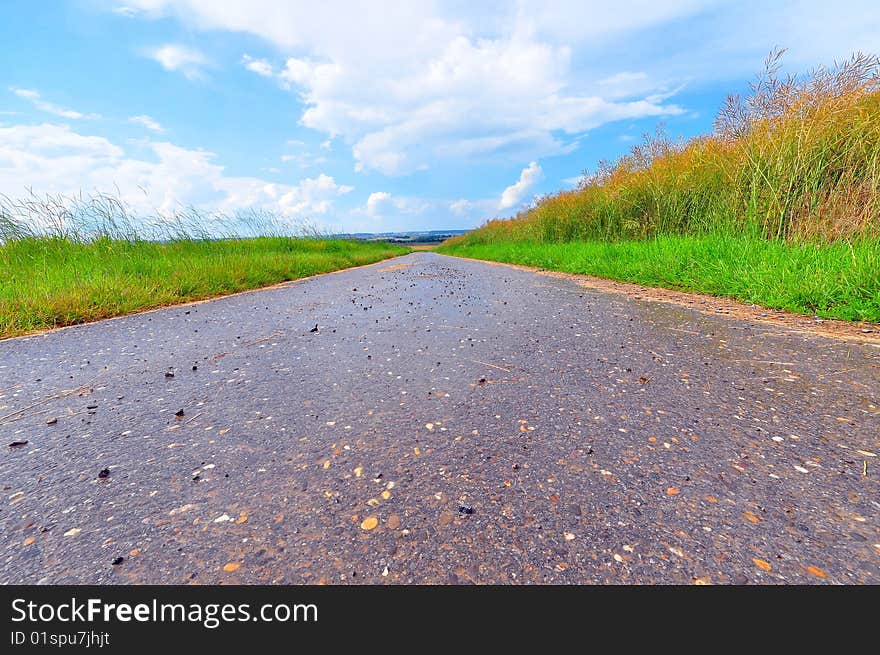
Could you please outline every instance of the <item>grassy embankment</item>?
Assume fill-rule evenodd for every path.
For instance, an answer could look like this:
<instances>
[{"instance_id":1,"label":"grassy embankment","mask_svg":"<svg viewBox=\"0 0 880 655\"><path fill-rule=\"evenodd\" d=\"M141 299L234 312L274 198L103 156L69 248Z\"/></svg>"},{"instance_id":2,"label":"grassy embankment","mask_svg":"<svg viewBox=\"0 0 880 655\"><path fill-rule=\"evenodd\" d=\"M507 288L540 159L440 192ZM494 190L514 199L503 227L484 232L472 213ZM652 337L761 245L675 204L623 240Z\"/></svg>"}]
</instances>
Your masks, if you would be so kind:
<instances>
[{"instance_id":1,"label":"grassy embankment","mask_svg":"<svg viewBox=\"0 0 880 655\"><path fill-rule=\"evenodd\" d=\"M745 99L732 95L720 111L712 134L682 142L672 142L661 135L651 136L614 164L603 163L576 188L546 197L512 219L494 219L477 230L446 242L439 251L450 254L522 264L735 298L760 305L827 317L880 322L880 63L876 57L859 56L831 70L816 70L807 77L779 79L776 53Z\"/></svg>"},{"instance_id":2,"label":"grassy embankment","mask_svg":"<svg viewBox=\"0 0 880 655\"><path fill-rule=\"evenodd\" d=\"M0 339L43 329L86 322L155 307L218 296L377 261L408 252L406 248L387 244L284 236L264 215L246 225L208 219L189 212L185 218L193 220L153 221L151 238L145 238L132 227L136 223L115 200L100 196L87 199L35 199L0 202ZM230 239L231 233L252 233L268 232L276 235ZM208 235L227 234L227 239L208 238Z\"/></svg>"}]
</instances>

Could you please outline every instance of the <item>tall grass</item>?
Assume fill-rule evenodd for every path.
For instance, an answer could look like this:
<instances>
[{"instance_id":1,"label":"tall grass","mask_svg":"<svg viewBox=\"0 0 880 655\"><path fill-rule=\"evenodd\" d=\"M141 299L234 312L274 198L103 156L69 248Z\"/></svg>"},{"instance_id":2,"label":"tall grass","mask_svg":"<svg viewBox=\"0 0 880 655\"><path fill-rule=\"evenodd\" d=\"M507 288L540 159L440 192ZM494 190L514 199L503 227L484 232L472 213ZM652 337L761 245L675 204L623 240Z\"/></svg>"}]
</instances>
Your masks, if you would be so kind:
<instances>
[{"instance_id":1,"label":"tall grass","mask_svg":"<svg viewBox=\"0 0 880 655\"><path fill-rule=\"evenodd\" d=\"M525 240L541 242L642 239L658 235L722 233L792 241L828 242L836 240L880 237L880 60L875 56L859 54L831 69L821 68L803 77L779 77L781 51L774 51L746 97L730 96L719 112L712 134L675 143L661 132L647 137L614 164L602 163L574 189L550 195L512 219L494 219L479 229L452 242L462 244Z\"/></svg>"},{"instance_id":2,"label":"tall grass","mask_svg":"<svg viewBox=\"0 0 880 655\"><path fill-rule=\"evenodd\" d=\"M408 252L406 248L385 243L330 239L307 226L286 223L266 212L245 212L230 216L183 208L169 215L138 216L114 195L96 193L88 196L29 196L23 199L0 198L0 338L125 314L133 311L221 295L372 262Z\"/></svg>"},{"instance_id":3,"label":"tall grass","mask_svg":"<svg viewBox=\"0 0 880 655\"><path fill-rule=\"evenodd\" d=\"M512 262L723 295L769 306L831 317L880 321L880 58L861 53L830 69L821 68L801 77L780 77L781 51L773 51L746 96L729 96L719 112L712 133L676 143L658 130L614 163L603 162L575 188L545 197L513 218L491 220L479 229L447 241L441 252Z\"/></svg>"},{"instance_id":4,"label":"tall grass","mask_svg":"<svg viewBox=\"0 0 880 655\"><path fill-rule=\"evenodd\" d=\"M54 194L39 195L30 190L27 195L17 199L0 193L0 243L29 238L49 238L81 243L102 239L133 242L143 241L164 242L179 240L208 240L264 236L321 237L321 231L306 221L295 222L282 219L271 212L258 209L241 210L231 214L220 212L208 212L192 206L179 206L170 211L139 212L133 209L116 194L97 191L87 194Z\"/></svg>"}]
</instances>

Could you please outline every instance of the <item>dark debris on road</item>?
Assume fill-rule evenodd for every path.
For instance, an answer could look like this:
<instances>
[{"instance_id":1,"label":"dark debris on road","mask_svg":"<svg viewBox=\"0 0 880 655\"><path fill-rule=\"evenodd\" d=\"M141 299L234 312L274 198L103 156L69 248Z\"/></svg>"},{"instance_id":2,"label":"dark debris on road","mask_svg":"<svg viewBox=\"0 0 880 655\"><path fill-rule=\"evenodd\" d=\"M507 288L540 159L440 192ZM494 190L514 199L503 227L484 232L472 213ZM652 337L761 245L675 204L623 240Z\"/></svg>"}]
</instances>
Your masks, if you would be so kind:
<instances>
[{"instance_id":1,"label":"dark debris on road","mask_svg":"<svg viewBox=\"0 0 880 655\"><path fill-rule=\"evenodd\" d=\"M880 510L876 461L880 446L880 350L869 344L838 341L690 309L586 290L570 280L422 252L382 263L245 294L0 342L0 434L8 445L0 464L2 486L0 583L697 583L880 583Z\"/></svg>"}]
</instances>

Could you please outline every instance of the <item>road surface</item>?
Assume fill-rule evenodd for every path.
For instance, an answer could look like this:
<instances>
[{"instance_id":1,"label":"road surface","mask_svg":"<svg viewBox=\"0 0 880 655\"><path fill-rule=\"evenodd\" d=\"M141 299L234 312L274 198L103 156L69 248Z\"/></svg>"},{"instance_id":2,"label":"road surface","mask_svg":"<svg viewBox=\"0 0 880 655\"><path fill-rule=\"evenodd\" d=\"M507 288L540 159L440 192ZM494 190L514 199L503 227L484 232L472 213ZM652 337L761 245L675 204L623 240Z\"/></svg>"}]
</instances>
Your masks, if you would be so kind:
<instances>
[{"instance_id":1,"label":"road surface","mask_svg":"<svg viewBox=\"0 0 880 655\"><path fill-rule=\"evenodd\" d=\"M0 582L17 583L880 583L880 350L876 346L810 336L767 325L585 289L574 282L516 269L421 252L381 263L198 304L170 308L0 343L0 480L2 484Z\"/></svg>"}]
</instances>

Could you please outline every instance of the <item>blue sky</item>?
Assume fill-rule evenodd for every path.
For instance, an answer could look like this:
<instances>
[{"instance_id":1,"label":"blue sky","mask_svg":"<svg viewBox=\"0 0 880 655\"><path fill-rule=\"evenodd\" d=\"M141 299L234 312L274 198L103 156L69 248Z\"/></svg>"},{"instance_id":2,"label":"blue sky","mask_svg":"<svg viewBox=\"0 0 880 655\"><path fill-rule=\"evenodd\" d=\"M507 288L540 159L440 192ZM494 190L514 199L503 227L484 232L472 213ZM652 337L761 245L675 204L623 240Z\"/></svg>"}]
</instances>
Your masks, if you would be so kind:
<instances>
[{"instance_id":1,"label":"blue sky","mask_svg":"<svg viewBox=\"0 0 880 655\"><path fill-rule=\"evenodd\" d=\"M539 195L562 189L599 160L616 158L661 121L670 135L686 137L710 130L714 114L728 92L743 91L772 46L788 47L785 70L796 73L846 58L855 51L880 52L880 10L876 2L789 0L735 3L687 0L464 2L296 2L292 0L38 0L5 3L0 37L0 192L17 198L29 188L41 194L116 190L137 212L169 212L184 204L225 212L255 207L271 210L291 222L347 231L470 228L491 217L512 215Z\"/></svg>"}]
</instances>

